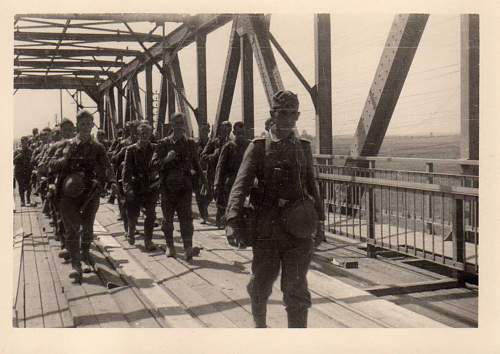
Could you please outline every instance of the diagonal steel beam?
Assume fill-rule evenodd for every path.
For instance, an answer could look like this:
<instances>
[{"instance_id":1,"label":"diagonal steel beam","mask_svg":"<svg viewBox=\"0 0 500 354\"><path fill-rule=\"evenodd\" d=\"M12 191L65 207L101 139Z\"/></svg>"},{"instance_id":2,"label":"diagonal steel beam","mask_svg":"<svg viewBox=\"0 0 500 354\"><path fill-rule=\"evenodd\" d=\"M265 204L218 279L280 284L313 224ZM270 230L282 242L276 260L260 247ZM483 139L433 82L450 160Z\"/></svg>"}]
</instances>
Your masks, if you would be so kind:
<instances>
[{"instance_id":1,"label":"diagonal steel beam","mask_svg":"<svg viewBox=\"0 0 500 354\"><path fill-rule=\"evenodd\" d=\"M196 33L200 32L207 33L221 27L233 19L233 15L225 14L213 14L209 15L197 15L190 18L190 24L183 24L171 32L161 41L152 46L149 50L150 57L142 58L136 58L122 69L117 72L117 79L126 79L130 75L142 69L147 62L152 61L156 61L162 58L163 53L165 49L177 48L179 50L194 42ZM111 81L107 81L98 88L103 91L113 84Z\"/></svg>"},{"instance_id":2,"label":"diagonal steel beam","mask_svg":"<svg viewBox=\"0 0 500 354\"><path fill-rule=\"evenodd\" d=\"M376 156L379 151L406 78L429 16L428 14L400 14L395 16L373 81L354 137L354 142L351 148L351 156Z\"/></svg>"},{"instance_id":3,"label":"diagonal steel beam","mask_svg":"<svg viewBox=\"0 0 500 354\"><path fill-rule=\"evenodd\" d=\"M185 92L179 60L176 53L169 66L171 71L172 78L176 88L177 103L180 110L185 116L188 127L187 131L188 129L187 136L193 136L193 130L190 111L188 110L187 100L184 99L183 96L185 97Z\"/></svg>"},{"instance_id":4,"label":"diagonal steel beam","mask_svg":"<svg viewBox=\"0 0 500 354\"><path fill-rule=\"evenodd\" d=\"M59 39L55 49L55 52L53 56L51 57L50 64L47 68L46 71L46 76L47 76L50 70L58 52L58 50L62 42L62 39ZM67 30L71 20L67 19L62 31L62 34L65 34Z\"/></svg>"},{"instance_id":5,"label":"diagonal steel beam","mask_svg":"<svg viewBox=\"0 0 500 354\"><path fill-rule=\"evenodd\" d=\"M240 49L241 45L240 41L240 37L237 32L238 21L233 21L232 28L230 34L229 43L224 72L222 80L215 119L212 130L212 137L217 136L218 129L221 123L229 119L234 93L240 62L241 54Z\"/></svg>"},{"instance_id":6,"label":"diagonal steel beam","mask_svg":"<svg viewBox=\"0 0 500 354\"><path fill-rule=\"evenodd\" d=\"M283 89L283 85L279 71L275 59L269 38L269 28L268 21L264 15L260 14L254 14L250 15L239 15L238 20L242 25L242 29L240 34L247 33L250 40L261 78L269 105L271 105L272 97L275 92Z\"/></svg>"}]
</instances>

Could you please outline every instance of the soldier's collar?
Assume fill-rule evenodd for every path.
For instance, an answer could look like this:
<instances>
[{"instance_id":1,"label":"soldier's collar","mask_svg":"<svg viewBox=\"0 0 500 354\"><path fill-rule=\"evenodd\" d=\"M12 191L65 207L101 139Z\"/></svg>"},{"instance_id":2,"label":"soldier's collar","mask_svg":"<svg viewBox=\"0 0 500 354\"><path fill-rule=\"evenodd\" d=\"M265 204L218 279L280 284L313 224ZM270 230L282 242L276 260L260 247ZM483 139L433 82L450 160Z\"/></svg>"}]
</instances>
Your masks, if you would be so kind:
<instances>
[{"instance_id":1,"label":"soldier's collar","mask_svg":"<svg viewBox=\"0 0 500 354\"><path fill-rule=\"evenodd\" d=\"M272 142L278 142L282 141L289 140L290 142L295 144L297 140L297 134L295 129L286 137L281 139L277 137L277 136L275 133L275 126L274 126L269 130L268 135Z\"/></svg>"},{"instance_id":2,"label":"soldier's collar","mask_svg":"<svg viewBox=\"0 0 500 354\"><path fill-rule=\"evenodd\" d=\"M178 139L176 139L174 133L171 133L169 137L174 143L177 143L179 141L185 140L186 138L185 134Z\"/></svg>"}]
</instances>

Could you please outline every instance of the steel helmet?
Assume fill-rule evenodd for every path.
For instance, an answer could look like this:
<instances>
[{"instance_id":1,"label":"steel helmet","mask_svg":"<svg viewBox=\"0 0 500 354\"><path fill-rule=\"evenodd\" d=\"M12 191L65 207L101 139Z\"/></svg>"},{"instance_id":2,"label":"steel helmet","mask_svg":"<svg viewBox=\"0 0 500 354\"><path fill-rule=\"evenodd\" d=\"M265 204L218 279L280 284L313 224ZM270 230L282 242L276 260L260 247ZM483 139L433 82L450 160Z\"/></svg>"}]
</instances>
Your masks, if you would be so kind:
<instances>
[{"instance_id":1,"label":"steel helmet","mask_svg":"<svg viewBox=\"0 0 500 354\"><path fill-rule=\"evenodd\" d=\"M64 196L72 198L76 198L82 195L85 188L84 177L82 173L72 173L66 177L63 183L62 190Z\"/></svg>"}]
</instances>

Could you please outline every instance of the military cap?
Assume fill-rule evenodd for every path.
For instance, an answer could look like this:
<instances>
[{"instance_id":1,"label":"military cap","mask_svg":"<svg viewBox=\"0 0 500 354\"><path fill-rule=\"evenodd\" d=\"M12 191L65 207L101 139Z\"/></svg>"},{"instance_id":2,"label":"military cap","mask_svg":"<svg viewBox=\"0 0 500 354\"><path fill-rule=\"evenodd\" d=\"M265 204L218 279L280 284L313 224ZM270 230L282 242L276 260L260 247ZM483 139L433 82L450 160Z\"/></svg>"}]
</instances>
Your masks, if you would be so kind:
<instances>
[{"instance_id":1,"label":"military cap","mask_svg":"<svg viewBox=\"0 0 500 354\"><path fill-rule=\"evenodd\" d=\"M92 115L89 111L85 110L81 110L77 115L76 118L76 120L78 123L81 119L86 118L91 118L89 119L93 120L93 116Z\"/></svg>"},{"instance_id":2,"label":"military cap","mask_svg":"<svg viewBox=\"0 0 500 354\"><path fill-rule=\"evenodd\" d=\"M68 118L64 118L60 123L59 126L62 127L62 126L67 124L73 126L74 128L74 123L70 120Z\"/></svg>"},{"instance_id":3,"label":"military cap","mask_svg":"<svg viewBox=\"0 0 500 354\"><path fill-rule=\"evenodd\" d=\"M272 110L291 110L296 111L299 107L299 102L298 98L296 94L290 91L286 90L280 90L273 95L272 100Z\"/></svg>"}]
</instances>

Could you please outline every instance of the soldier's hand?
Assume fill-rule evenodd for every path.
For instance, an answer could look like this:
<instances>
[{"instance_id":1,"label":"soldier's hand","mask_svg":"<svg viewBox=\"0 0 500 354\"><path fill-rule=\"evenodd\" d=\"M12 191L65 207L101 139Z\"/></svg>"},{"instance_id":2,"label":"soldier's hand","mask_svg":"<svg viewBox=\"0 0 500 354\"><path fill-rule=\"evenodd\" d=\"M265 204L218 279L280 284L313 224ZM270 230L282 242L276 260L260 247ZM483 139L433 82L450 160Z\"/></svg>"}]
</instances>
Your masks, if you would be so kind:
<instances>
[{"instance_id":1,"label":"soldier's hand","mask_svg":"<svg viewBox=\"0 0 500 354\"><path fill-rule=\"evenodd\" d=\"M239 235L239 228L236 223L233 218L233 220L228 221L225 229L226 235L227 240L230 246L238 248L239 246L239 241L238 243Z\"/></svg>"},{"instance_id":2,"label":"soldier's hand","mask_svg":"<svg viewBox=\"0 0 500 354\"><path fill-rule=\"evenodd\" d=\"M174 150L170 150L172 151L169 151L165 159L164 160L165 163L167 163L175 159L176 155L176 152Z\"/></svg>"}]
</instances>

